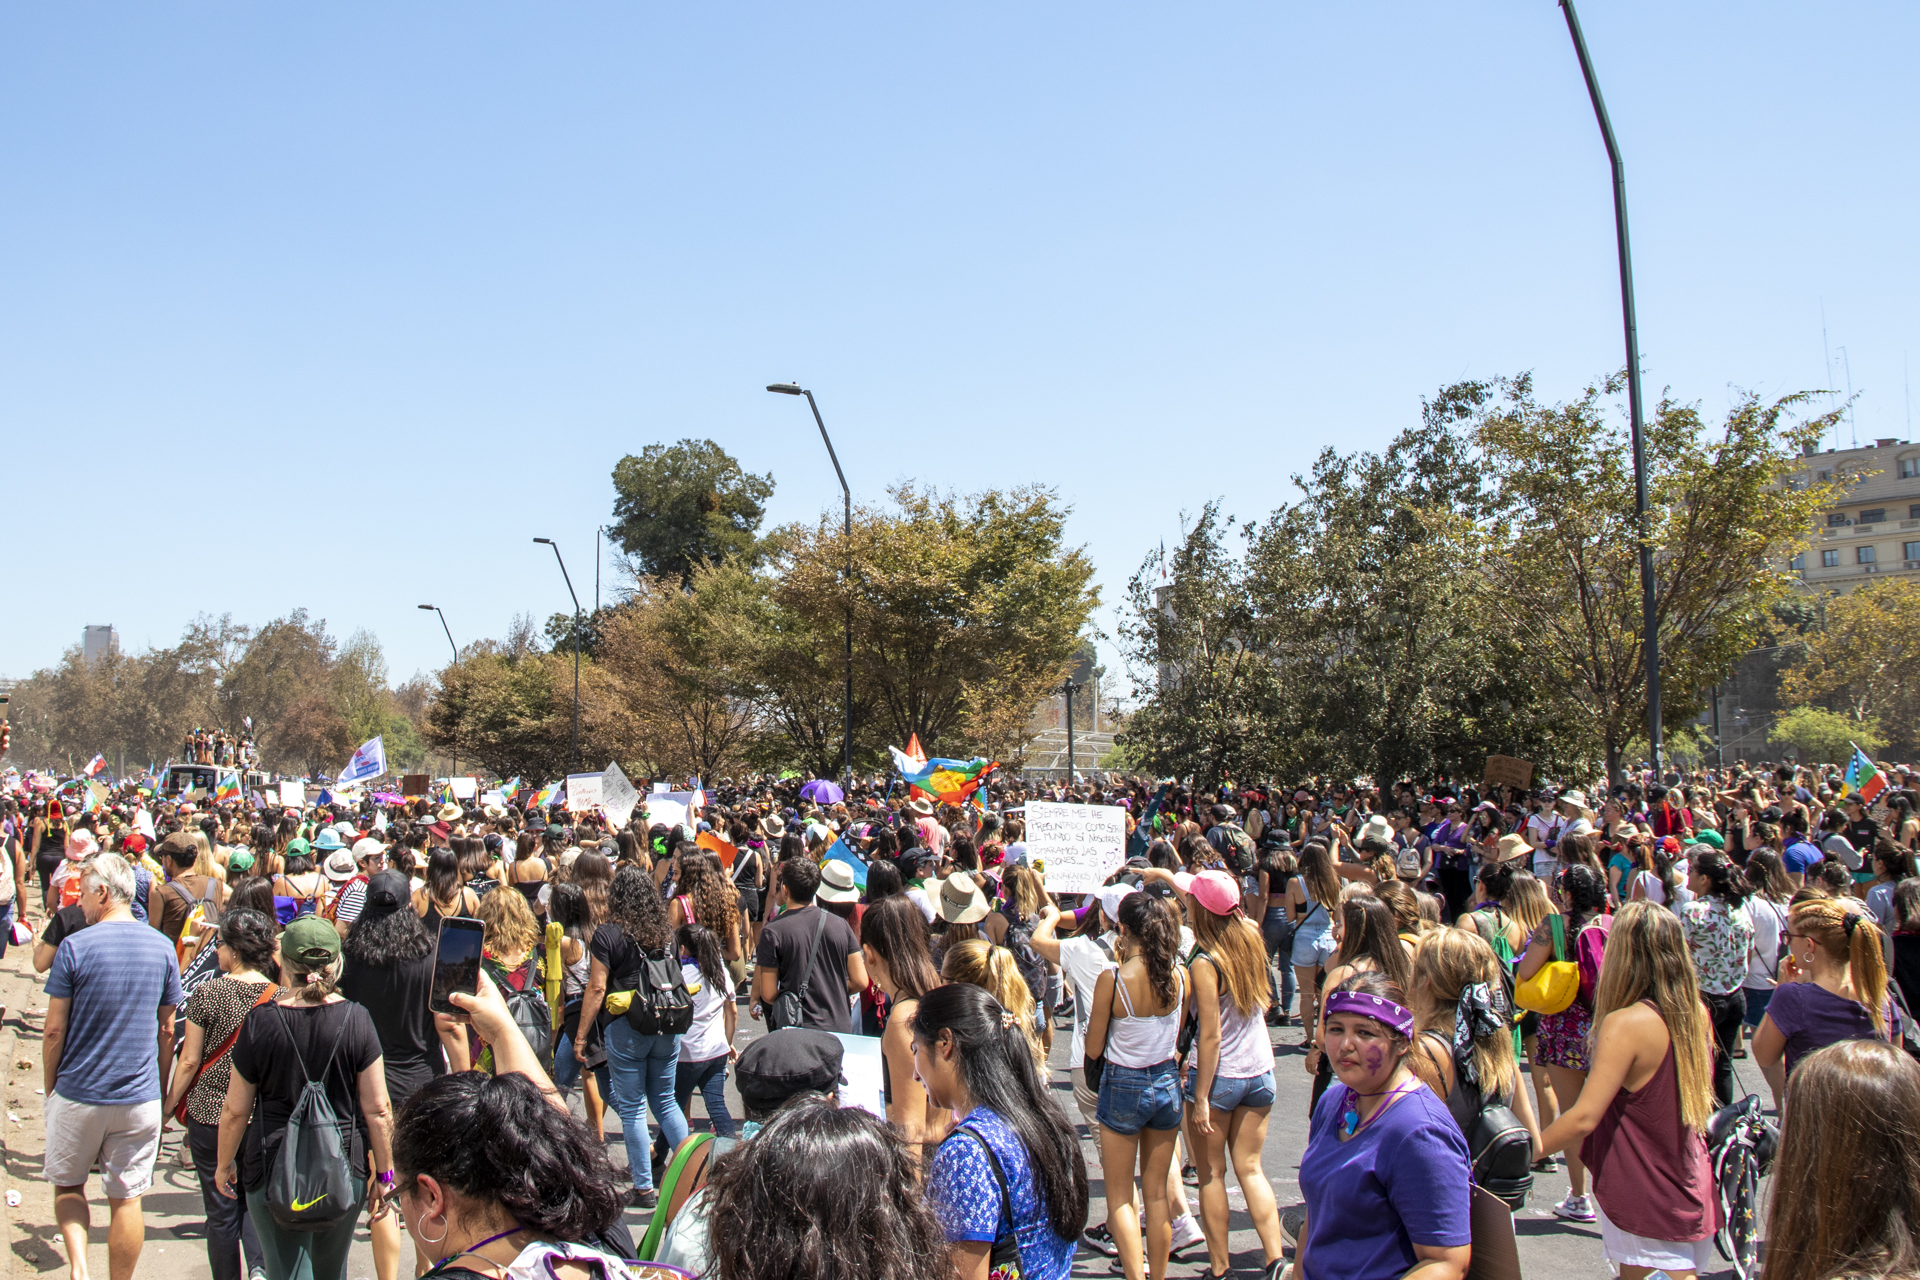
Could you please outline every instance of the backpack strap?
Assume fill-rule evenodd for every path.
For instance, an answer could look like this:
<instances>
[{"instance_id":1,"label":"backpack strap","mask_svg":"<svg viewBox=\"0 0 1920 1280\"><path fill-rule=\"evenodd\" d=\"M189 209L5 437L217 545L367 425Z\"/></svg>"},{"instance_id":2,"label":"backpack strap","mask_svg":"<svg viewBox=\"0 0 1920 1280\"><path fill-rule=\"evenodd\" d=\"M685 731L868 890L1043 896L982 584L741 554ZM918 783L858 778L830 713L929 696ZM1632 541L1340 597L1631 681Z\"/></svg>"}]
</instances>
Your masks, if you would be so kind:
<instances>
[{"instance_id":1,"label":"backpack strap","mask_svg":"<svg viewBox=\"0 0 1920 1280\"><path fill-rule=\"evenodd\" d=\"M991 1174L1001 1198L1001 1217L1006 1225L1006 1237L1010 1242L1017 1260L1019 1256L1019 1244L1017 1230L1012 1213L1013 1205L1008 1182L998 1157L983 1135L970 1126L961 1125L955 1128L941 1143L963 1134L979 1145L986 1157ZM990 1255L999 1251L999 1223L996 1221L996 1238L990 1245Z\"/></svg>"},{"instance_id":2,"label":"backpack strap","mask_svg":"<svg viewBox=\"0 0 1920 1280\"><path fill-rule=\"evenodd\" d=\"M1566 958L1566 945L1564 917L1557 912L1549 916L1550 929L1556 962L1564 962Z\"/></svg>"}]
</instances>

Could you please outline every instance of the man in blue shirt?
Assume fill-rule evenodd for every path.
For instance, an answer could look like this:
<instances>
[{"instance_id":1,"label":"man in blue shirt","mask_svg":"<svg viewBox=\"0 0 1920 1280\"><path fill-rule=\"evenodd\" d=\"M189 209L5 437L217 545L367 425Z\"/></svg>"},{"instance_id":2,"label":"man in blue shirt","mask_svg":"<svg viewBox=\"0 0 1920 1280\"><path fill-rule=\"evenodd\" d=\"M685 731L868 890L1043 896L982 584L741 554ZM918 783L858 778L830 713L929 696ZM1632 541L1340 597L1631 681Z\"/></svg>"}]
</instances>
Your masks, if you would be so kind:
<instances>
[{"instance_id":1,"label":"man in blue shirt","mask_svg":"<svg viewBox=\"0 0 1920 1280\"><path fill-rule=\"evenodd\" d=\"M1785 819L1791 837L1783 852L1782 861L1788 876L1797 887L1804 884L1805 875L1809 869L1819 864L1825 858L1822 850L1808 840L1806 832L1806 821L1803 814L1796 812Z\"/></svg>"},{"instance_id":2,"label":"man in blue shirt","mask_svg":"<svg viewBox=\"0 0 1920 1280\"><path fill-rule=\"evenodd\" d=\"M86 1280L90 1213L84 1190L90 1167L98 1162L110 1208L109 1253L111 1280L131 1280L144 1242L141 1197L150 1187L162 1127L162 1081L171 1073L174 1010L183 1000L174 948L161 933L135 919L129 905L138 888L132 867L117 854L100 854L81 871L81 906L88 926L60 942L45 986L48 998L43 1045L46 1140L44 1176L56 1186L56 1216L67 1247L71 1280Z\"/></svg>"}]
</instances>

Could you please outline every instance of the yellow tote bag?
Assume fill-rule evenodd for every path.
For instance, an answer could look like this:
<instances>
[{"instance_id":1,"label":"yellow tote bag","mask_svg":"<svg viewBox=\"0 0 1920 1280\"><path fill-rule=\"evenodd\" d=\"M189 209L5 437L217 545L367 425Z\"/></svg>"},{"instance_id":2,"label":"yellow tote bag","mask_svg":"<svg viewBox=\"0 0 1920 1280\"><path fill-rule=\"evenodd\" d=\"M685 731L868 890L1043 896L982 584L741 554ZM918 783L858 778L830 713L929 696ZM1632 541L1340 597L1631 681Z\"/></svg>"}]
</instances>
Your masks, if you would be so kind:
<instances>
[{"instance_id":1,"label":"yellow tote bag","mask_svg":"<svg viewBox=\"0 0 1920 1280\"><path fill-rule=\"evenodd\" d=\"M1555 958L1543 965L1532 977L1521 982L1516 986L1514 998L1520 1008L1545 1015L1560 1013L1573 1003L1578 994L1580 983L1578 965L1565 958L1564 916L1553 914L1549 918Z\"/></svg>"}]
</instances>

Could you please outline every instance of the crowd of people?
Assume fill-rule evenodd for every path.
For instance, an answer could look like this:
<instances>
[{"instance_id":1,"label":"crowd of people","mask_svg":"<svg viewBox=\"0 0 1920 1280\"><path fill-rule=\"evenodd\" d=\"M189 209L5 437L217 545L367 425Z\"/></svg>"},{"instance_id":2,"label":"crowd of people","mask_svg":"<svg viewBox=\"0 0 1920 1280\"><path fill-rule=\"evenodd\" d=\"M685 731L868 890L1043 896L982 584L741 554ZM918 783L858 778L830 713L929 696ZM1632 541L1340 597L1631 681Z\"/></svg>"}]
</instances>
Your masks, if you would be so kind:
<instances>
[{"instance_id":1,"label":"crowd of people","mask_svg":"<svg viewBox=\"0 0 1920 1280\"><path fill-rule=\"evenodd\" d=\"M1571 1190L1552 1212L1597 1227L1605 1257L1624 1275L1697 1276L1727 1221L1709 1165L1710 1118L1738 1094L1733 1062L1750 1057L1766 1078L1783 1131L1765 1258L1768 1280L1918 1274L1920 1042L1920 886L1913 772L1866 805L1820 772L1789 767L1535 791L1448 783L1208 788L1113 778L1094 784L996 782L967 804L942 805L879 780L830 805L803 800L799 780L722 783L679 826L502 803L366 800L298 810L250 800L164 800L123 788L85 809L16 785L0 804L0 893L45 975L46 1171L74 1277L85 1280L89 1169L100 1169L113 1280L132 1276L164 1127L178 1124L202 1193L214 1280L343 1277L355 1227L370 1222L378 1280L415 1274L608 1276L1066 1277L1081 1249L1107 1254L1128 1280L1159 1279L1180 1256L1230 1274L1228 1175L1238 1186L1268 1278L1459 1280L1509 1208L1563 1158ZM1025 803L1041 799L1121 806L1129 836L1111 876L1093 892L1058 893L1025 840ZM1281 1207L1262 1167L1277 1098L1276 1042L1313 1076L1300 1174L1304 1204ZM880 1103L843 1106L845 1037L877 1037ZM434 961L443 929L479 928L484 958L453 990ZM1069 1072L1077 1116L1054 1102L1049 1066ZM608 1108L620 1119L622 1161L602 1139ZM1103 1195L1092 1194L1082 1133L1097 1151ZM742 1018L765 1029L737 1048Z\"/></svg>"}]
</instances>

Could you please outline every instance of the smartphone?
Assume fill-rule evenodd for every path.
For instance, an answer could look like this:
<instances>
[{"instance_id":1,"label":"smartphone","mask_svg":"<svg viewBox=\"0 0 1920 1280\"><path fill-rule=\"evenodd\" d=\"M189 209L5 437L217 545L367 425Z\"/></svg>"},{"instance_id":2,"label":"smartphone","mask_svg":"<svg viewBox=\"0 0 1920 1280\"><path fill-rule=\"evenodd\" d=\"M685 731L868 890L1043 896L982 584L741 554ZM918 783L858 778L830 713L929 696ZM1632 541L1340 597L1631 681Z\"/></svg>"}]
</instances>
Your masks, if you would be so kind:
<instances>
[{"instance_id":1,"label":"smartphone","mask_svg":"<svg viewBox=\"0 0 1920 1280\"><path fill-rule=\"evenodd\" d=\"M467 1012L452 1004L448 996L455 992L477 995L484 930L481 920L463 917L450 917L442 920L437 940L429 1008L434 1012L456 1014Z\"/></svg>"}]
</instances>

